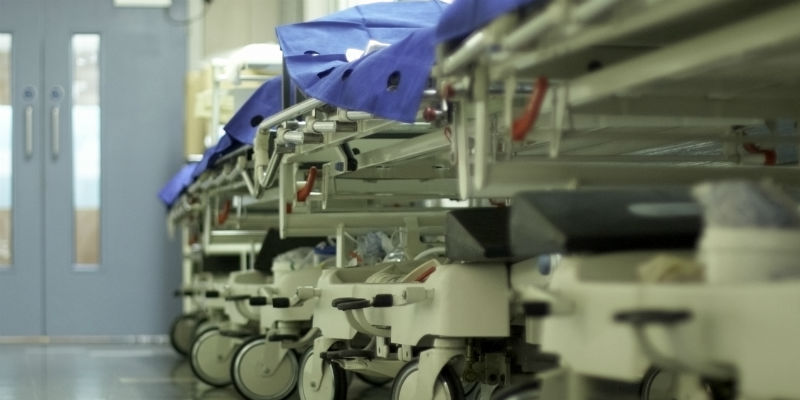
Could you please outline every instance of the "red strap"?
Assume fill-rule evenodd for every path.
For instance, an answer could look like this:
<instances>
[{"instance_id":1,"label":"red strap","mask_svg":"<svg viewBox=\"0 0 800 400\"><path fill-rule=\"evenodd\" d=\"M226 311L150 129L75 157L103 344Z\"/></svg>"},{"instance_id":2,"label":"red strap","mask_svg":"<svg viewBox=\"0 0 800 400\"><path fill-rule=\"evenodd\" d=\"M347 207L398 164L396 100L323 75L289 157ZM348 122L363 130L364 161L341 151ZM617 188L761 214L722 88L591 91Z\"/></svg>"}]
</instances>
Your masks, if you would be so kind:
<instances>
[{"instance_id":1,"label":"red strap","mask_svg":"<svg viewBox=\"0 0 800 400\"><path fill-rule=\"evenodd\" d=\"M777 161L777 154L775 150L771 149L763 149L751 142L743 144L743 149L747 152L751 154L763 154L765 158L764 165L776 165Z\"/></svg>"},{"instance_id":2,"label":"red strap","mask_svg":"<svg viewBox=\"0 0 800 400\"><path fill-rule=\"evenodd\" d=\"M432 274L436 271L436 267L434 266L433 266L421 274L416 280L418 282L425 282L429 277Z\"/></svg>"},{"instance_id":3,"label":"red strap","mask_svg":"<svg viewBox=\"0 0 800 400\"><path fill-rule=\"evenodd\" d=\"M303 202L307 199L310 194L312 190L317 176L317 172L318 172L316 167L312 166L309 171L308 177L306 182L304 186L296 192L297 201Z\"/></svg>"},{"instance_id":4,"label":"red strap","mask_svg":"<svg viewBox=\"0 0 800 400\"><path fill-rule=\"evenodd\" d=\"M224 204L222 208L218 214L218 218L217 219L218 225L220 225L224 224L227 220L231 209L232 203L230 199L227 199Z\"/></svg>"},{"instance_id":5,"label":"red strap","mask_svg":"<svg viewBox=\"0 0 800 400\"><path fill-rule=\"evenodd\" d=\"M513 121L512 132L512 139L515 141L522 141L526 138L527 133L535 124L538 118L543 101L548 88L548 80L544 77L539 77L536 81L534 89L524 110L523 115Z\"/></svg>"}]
</instances>

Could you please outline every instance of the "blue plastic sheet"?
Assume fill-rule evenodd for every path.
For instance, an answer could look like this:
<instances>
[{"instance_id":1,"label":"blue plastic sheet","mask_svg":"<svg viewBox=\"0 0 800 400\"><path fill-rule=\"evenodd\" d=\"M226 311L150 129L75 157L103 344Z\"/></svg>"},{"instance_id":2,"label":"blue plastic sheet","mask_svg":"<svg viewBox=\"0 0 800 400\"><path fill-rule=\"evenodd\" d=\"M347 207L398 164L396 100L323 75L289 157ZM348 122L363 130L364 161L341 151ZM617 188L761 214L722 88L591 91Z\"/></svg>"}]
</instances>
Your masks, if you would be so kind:
<instances>
[{"instance_id":1,"label":"blue plastic sheet","mask_svg":"<svg viewBox=\"0 0 800 400\"><path fill-rule=\"evenodd\" d=\"M536 3L546 4L547 0L455 0L451 6L447 8L441 18L436 30L436 38L437 42L443 42L463 38L478 29L482 27L501 15L507 13L524 6Z\"/></svg>"},{"instance_id":2,"label":"blue plastic sheet","mask_svg":"<svg viewBox=\"0 0 800 400\"><path fill-rule=\"evenodd\" d=\"M435 49L434 28L447 4L437 1L422 2L378 3L355 7L309 22L277 27L278 37L290 77L306 95L343 108L370 112L382 117L408 122L413 121L434 60ZM348 49L364 49L370 39L392 45L348 64L345 54Z\"/></svg>"},{"instance_id":3,"label":"blue plastic sheet","mask_svg":"<svg viewBox=\"0 0 800 400\"><path fill-rule=\"evenodd\" d=\"M184 165L177 174L173 176L170 180L161 190L158 194L159 198L169 207L173 205L180 195L191 183L193 181L192 174L196 167L196 163L189 163L191 164Z\"/></svg>"}]
</instances>

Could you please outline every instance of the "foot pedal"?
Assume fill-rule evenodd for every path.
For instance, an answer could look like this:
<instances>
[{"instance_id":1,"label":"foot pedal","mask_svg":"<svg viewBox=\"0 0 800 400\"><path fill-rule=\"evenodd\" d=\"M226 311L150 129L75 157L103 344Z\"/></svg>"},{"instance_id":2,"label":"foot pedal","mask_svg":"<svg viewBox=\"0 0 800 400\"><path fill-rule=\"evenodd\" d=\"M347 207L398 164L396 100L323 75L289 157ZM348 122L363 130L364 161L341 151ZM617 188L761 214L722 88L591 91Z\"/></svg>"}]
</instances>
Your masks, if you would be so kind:
<instances>
[{"instance_id":1,"label":"foot pedal","mask_svg":"<svg viewBox=\"0 0 800 400\"><path fill-rule=\"evenodd\" d=\"M347 349L343 350L331 351L321 353L320 356L322 359L331 360L354 359L373 359L375 356L374 352L369 350L355 349Z\"/></svg>"},{"instance_id":2,"label":"foot pedal","mask_svg":"<svg viewBox=\"0 0 800 400\"><path fill-rule=\"evenodd\" d=\"M245 331L227 330L221 330L219 334L225 337L238 338L244 338L248 337L253 336L252 332Z\"/></svg>"},{"instance_id":3,"label":"foot pedal","mask_svg":"<svg viewBox=\"0 0 800 400\"><path fill-rule=\"evenodd\" d=\"M267 340L271 342L280 342L285 340L292 341L296 341L300 339L299 335L295 334L290 334L282 333L284 334L275 333L275 334L268 335Z\"/></svg>"}]
</instances>

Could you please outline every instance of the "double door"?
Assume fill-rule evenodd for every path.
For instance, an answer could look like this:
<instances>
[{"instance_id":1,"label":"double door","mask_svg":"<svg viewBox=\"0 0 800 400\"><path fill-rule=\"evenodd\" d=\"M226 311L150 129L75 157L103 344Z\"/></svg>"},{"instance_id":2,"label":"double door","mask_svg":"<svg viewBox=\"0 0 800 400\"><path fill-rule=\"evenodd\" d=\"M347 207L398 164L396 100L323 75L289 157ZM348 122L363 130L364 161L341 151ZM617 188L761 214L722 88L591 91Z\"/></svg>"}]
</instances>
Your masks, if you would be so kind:
<instances>
[{"instance_id":1,"label":"double door","mask_svg":"<svg viewBox=\"0 0 800 400\"><path fill-rule=\"evenodd\" d=\"M185 26L171 22L164 9L116 8L111 0L0 0L0 336L48 335L53 336L155 334L166 332L169 319L177 312L179 304L170 295L179 282L180 266L178 246L166 238L163 207L155 196L160 187L179 166L182 152L183 80L185 69Z\"/></svg>"}]
</instances>

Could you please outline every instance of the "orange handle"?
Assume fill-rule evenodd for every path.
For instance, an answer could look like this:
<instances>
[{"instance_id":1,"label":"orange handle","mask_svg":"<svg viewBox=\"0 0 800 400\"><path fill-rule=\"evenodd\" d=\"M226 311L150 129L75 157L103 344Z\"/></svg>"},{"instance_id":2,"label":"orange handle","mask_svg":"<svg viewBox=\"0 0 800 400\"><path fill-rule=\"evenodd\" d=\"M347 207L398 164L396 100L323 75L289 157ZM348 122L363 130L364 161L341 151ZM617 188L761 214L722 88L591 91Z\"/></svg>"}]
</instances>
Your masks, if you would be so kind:
<instances>
[{"instance_id":1,"label":"orange handle","mask_svg":"<svg viewBox=\"0 0 800 400\"><path fill-rule=\"evenodd\" d=\"M527 133L536 122L538 118L540 111L548 86L548 80L544 77L538 77L536 81L534 89L525 108L523 115L513 121L512 132L512 139L515 141L523 141Z\"/></svg>"},{"instance_id":2,"label":"orange handle","mask_svg":"<svg viewBox=\"0 0 800 400\"><path fill-rule=\"evenodd\" d=\"M228 199L224 203L222 208L218 214L218 218L217 219L218 225L220 225L224 224L227 220L231 209L232 203L230 199Z\"/></svg>"},{"instance_id":3,"label":"orange handle","mask_svg":"<svg viewBox=\"0 0 800 400\"><path fill-rule=\"evenodd\" d=\"M753 143L744 143L742 148L746 151L751 154L763 154L765 158L764 165L775 165L777 161L777 154L775 150L767 149L763 149L759 147Z\"/></svg>"},{"instance_id":4,"label":"orange handle","mask_svg":"<svg viewBox=\"0 0 800 400\"><path fill-rule=\"evenodd\" d=\"M297 201L303 202L307 199L310 194L312 190L317 176L317 172L318 172L316 167L312 166L309 171L308 177L306 182L304 186L296 192Z\"/></svg>"}]
</instances>

